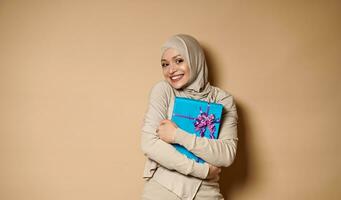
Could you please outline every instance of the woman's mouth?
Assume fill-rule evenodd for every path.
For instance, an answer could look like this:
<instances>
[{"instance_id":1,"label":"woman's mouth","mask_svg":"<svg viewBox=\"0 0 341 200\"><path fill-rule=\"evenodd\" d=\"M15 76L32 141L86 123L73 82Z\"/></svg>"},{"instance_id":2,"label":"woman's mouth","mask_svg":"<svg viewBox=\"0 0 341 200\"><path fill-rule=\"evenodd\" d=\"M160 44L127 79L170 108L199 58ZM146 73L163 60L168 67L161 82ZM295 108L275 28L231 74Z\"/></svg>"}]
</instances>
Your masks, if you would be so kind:
<instances>
[{"instance_id":1,"label":"woman's mouth","mask_svg":"<svg viewBox=\"0 0 341 200\"><path fill-rule=\"evenodd\" d=\"M173 81L171 82L176 82L180 80L184 75L185 74L178 74L180 75L176 75L170 76L170 79Z\"/></svg>"}]
</instances>

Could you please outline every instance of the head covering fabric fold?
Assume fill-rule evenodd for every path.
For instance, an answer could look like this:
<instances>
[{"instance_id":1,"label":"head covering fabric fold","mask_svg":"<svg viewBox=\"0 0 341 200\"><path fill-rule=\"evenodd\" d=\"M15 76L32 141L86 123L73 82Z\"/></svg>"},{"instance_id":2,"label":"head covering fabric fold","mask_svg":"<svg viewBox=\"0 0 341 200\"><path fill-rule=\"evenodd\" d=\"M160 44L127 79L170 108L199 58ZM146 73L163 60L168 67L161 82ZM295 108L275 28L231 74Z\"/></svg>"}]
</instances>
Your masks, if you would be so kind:
<instances>
[{"instance_id":1,"label":"head covering fabric fold","mask_svg":"<svg viewBox=\"0 0 341 200\"><path fill-rule=\"evenodd\" d=\"M189 98L198 99L204 99L208 97L212 88L208 80L208 69L205 57L204 52L199 43L196 39L191 36L183 34L178 34L169 38L162 47L161 50L162 56L167 49L172 48L176 49L184 58L188 64L190 71L190 77L188 82L181 89L175 90L178 96L185 96Z\"/></svg>"}]
</instances>

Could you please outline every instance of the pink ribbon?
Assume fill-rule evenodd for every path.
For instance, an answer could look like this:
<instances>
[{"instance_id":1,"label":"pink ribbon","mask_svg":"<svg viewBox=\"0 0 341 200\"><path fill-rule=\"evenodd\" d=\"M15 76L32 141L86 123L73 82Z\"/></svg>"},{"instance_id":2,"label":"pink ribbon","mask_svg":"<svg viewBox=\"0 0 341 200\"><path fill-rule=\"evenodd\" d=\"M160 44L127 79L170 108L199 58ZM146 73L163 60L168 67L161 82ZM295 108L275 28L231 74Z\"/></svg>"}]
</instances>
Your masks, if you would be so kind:
<instances>
[{"instance_id":1,"label":"pink ribbon","mask_svg":"<svg viewBox=\"0 0 341 200\"><path fill-rule=\"evenodd\" d=\"M216 129L215 123L219 123L219 119L216 119L214 114L208 114L209 112L209 105L208 103L207 112L203 112L200 106L200 113L197 118L195 118L194 126L196 131L200 131L200 136L203 137L206 130L206 128L208 128L210 133L210 138L213 139L214 139L214 135L213 135Z\"/></svg>"},{"instance_id":2,"label":"pink ribbon","mask_svg":"<svg viewBox=\"0 0 341 200\"><path fill-rule=\"evenodd\" d=\"M209 105L208 103L207 110L208 111L204 112L202 110L200 106L200 114L195 118L178 114L174 114L174 116L182 117L185 118L189 119L194 120L195 131L200 131L200 136L203 137L206 130L208 127L210 134L210 138L213 139L214 139L214 135L213 135L216 130L216 128L215 123L219 123L221 121L218 119L216 119L214 114L208 114L209 112L210 103Z\"/></svg>"}]
</instances>

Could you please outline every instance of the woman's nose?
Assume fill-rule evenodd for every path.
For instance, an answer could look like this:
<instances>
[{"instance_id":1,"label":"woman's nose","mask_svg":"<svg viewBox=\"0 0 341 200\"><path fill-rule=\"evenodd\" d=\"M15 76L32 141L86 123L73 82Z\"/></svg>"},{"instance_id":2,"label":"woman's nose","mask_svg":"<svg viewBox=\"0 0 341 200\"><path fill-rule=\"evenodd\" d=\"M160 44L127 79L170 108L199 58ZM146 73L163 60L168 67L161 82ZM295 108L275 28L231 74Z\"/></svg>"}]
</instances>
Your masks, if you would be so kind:
<instances>
[{"instance_id":1,"label":"woman's nose","mask_svg":"<svg viewBox=\"0 0 341 200\"><path fill-rule=\"evenodd\" d=\"M174 63L172 63L171 65L170 63L169 72L170 74L174 73L176 71L176 67Z\"/></svg>"}]
</instances>

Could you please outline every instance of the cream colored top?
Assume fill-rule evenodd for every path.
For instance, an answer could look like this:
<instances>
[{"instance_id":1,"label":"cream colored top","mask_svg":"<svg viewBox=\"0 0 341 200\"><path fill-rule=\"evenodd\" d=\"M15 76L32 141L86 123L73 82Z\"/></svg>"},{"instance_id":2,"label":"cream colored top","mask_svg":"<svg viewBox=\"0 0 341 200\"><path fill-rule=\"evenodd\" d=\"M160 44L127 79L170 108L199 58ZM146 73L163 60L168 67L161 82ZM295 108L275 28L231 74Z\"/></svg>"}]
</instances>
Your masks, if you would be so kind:
<instances>
[{"instance_id":1,"label":"cream colored top","mask_svg":"<svg viewBox=\"0 0 341 200\"><path fill-rule=\"evenodd\" d=\"M143 177L147 179L152 178L168 189L176 194L182 199L189 200L193 199L200 185L208 175L209 165L206 163L200 164L188 158L179 152L171 145L161 140L156 134L156 130L163 119L171 119L175 96L191 98L181 91L174 89L165 81L160 81L151 89L148 108L146 112L142 129L141 142L142 150L147 158ZM190 151L212 165L220 167L226 167L232 164L236 154L237 144L237 110L232 96L228 93L214 86L210 86L209 93L200 99L205 101L219 103L224 106L218 139L215 140L206 138L197 137L178 128L175 138L175 143L182 145Z\"/></svg>"}]
</instances>

